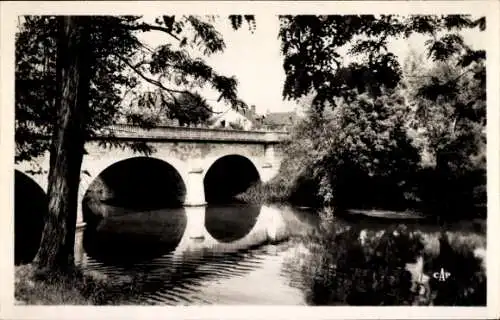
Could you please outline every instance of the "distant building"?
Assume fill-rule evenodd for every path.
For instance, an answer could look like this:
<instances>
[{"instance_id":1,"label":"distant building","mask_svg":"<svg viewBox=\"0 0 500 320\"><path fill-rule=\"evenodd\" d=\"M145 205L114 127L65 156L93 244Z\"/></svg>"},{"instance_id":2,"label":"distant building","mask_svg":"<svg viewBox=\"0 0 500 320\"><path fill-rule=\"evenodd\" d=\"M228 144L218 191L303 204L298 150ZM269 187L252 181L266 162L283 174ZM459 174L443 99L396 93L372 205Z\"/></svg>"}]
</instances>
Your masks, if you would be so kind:
<instances>
[{"instance_id":1,"label":"distant building","mask_svg":"<svg viewBox=\"0 0 500 320\"><path fill-rule=\"evenodd\" d=\"M252 105L250 108L241 110L228 109L228 110L222 113L214 115L210 120L210 127L215 128L230 128L244 130L270 129L273 130L286 130L295 125L300 117L296 110L289 112L268 112L265 114L257 114L255 111L255 106Z\"/></svg>"},{"instance_id":2,"label":"distant building","mask_svg":"<svg viewBox=\"0 0 500 320\"><path fill-rule=\"evenodd\" d=\"M231 108L226 111L218 114L214 114L210 120L210 128L228 128L244 130L251 130L257 128L259 119L263 117L258 115L255 112L255 106L251 106L249 109L235 110Z\"/></svg>"},{"instance_id":3,"label":"distant building","mask_svg":"<svg viewBox=\"0 0 500 320\"><path fill-rule=\"evenodd\" d=\"M288 129L295 125L299 118L296 111L292 111L290 112L269 112L263 116L262 122L262 126L269 129L282 130Z\"/></svg>"}]
</instances>

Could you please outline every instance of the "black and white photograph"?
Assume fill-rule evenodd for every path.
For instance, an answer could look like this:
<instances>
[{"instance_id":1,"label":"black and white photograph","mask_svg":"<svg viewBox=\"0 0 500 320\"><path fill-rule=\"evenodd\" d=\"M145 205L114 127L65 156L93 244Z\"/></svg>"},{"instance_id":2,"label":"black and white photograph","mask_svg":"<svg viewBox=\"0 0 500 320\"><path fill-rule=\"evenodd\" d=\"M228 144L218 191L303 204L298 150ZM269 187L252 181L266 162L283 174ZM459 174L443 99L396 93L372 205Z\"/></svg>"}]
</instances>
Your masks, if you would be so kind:
<instances>
[{"instance_id":1,"label":"black and white photograph","mask_svg":"<svg viewBox=\"0 0 500 320\"><path fill-rule=\"evenodd\" d=\"M302 11L273 2L248 3L232 12L230 2L177 2L131 3L108 2L102 11L90 12L97 2L76 2L60 8L43 1L34 11L27 1L21 11L13 1L1 6L12 13L2 13L2 29L9 19L12 28L2 31L2 117L2 150L6 173L1 180L7 199L2 211L3 241L13 242L4 256L9 275L10 317L17 318L30 306L178 306L302 306L305 316L317 306L330 307L322 314L331 317L343 306L343 317L360 317L359 313L348 314L345 307L408 307L414 313L424 310L429 314L439 307L474 307L482 318L491 317L491 295L498 297L498 242L490 241L498 229L498 173L489 171L498 163L498 122L498 88L498 69L489 68L492 59L498 68L498 2L440 2L433 12L433 0L418 10L396 10L401 2L380 1L386 12L373 4L323 1L314 11L301 2ZM389 317L406 318L405 313L385 313ZM488 92L493 73L495 86ZM246 316L233 308L236 317ZM196 317L209 316L200 310ZM4 53L12 51L8 62Z\"/></svg>"}]
</instances>

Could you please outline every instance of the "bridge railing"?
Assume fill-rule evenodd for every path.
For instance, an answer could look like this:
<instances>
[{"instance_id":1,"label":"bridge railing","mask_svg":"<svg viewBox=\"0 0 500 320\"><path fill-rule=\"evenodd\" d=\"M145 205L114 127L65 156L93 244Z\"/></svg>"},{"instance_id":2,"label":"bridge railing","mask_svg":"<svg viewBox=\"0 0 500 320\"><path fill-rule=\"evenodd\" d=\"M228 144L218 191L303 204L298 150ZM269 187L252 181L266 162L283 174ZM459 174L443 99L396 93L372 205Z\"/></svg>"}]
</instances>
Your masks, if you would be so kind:
<instances>
[{"instance_id":1,"label":"bridge railing","mask_svg":"<svg viewBox=\"0 0 500 320\"><path fill-rule=\"evenodd\" d=\"M143 128L138 126L123 124L115 124L102 129L95 135L93 139L104 139L108 138L127 139L162 140L197 141L217 141L240 142L257 142L278 143L288 138L289 133L285 131L255 130L242 130L217 128L195 127L163 126L154 127L150 129ZM50 139L50 132L34 124L24 123L23 126L27 127L31 132L36 134L39 138Z\"/></svg>"},{"instance_id":2,"label":"bridge railing","mask_svg":"<svg viewBox=\"0 0 500 320\"><path fill-rule=\"evenodd\" d=\"M199 141L222 141L245 142L261 142L276 143L284 140L288 137L288 133L283 131L257 131L218 129L212 128L184 127L164 126L147 129L131 125L120 124L118 125L112 125L103 130L101 137L105 137L111 135L117 138L142 139L155 140L176 140Z\"/></svg>"}]
</instances>

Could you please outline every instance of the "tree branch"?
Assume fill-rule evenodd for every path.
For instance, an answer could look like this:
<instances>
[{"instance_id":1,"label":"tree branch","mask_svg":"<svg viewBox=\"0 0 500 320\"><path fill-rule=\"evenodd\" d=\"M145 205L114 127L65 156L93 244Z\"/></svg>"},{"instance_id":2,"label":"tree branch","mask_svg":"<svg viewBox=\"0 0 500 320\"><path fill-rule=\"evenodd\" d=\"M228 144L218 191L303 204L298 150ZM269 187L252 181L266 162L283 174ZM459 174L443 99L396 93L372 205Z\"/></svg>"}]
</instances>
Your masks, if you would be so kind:
<instances>
[{"instance_id":1,"label":"tree branch","mask_svg":"<svg viewBox=\"0 0 500 320\"><path fill-rule=\"evenodd\" d=\"M130 30L138 30L146 32L152 30L157 31L161 31L169 35L175 39L179 41L181 41L181 39L171 32L171 30L167 28L159 26L155 26L145 23L141 23L141 24L133 26L125 26Z\"/></svg>"},{"instance_id":2,"label":"tree branch","mask_svg":"<svg viewBox=\"0 0 500 320\"><path fill-rule=\"evenodd\" d=\"M145 44L140 41L136 39L136 44L145 49L150 53L154 53L154 50Z\"/></svg>"},{"instance_id":3,"label":"tree branch","mask_svg":"<svg viewBox=\"0 0 500 320\"><path fill-rule=\"evenodd\" d=\"M461 74L454 78L444 82L444 84L451 82L457 81L458 80L463 76L469 72L474 71L472 68L469 68L461 73ZM436 77L432 75L407 75L406 78L414 78L418 79L431 78Z\"/></svg>"},{"instance_id":4,"label":"tree branch","mask_svg":"<svg viewBox=\"0 0 500 320\"><path fill-rule=\"evenodd\" d=\"M469 72L474 71L473 68L469 68L469 69L464 71L459 75L455 78L450 81L454 81L452 82L457 81L460 79L460 78Z\"/></svg>"},{"instance_id":5,"label":"tree branch","mask_svg":"<svg viewBox=\"0 0 500 320\"><path fill-rule=\"evenodd\" d=\"M134 68L137 68L143 65L148 65L152 62L149 60L143 60L139 62L134 65Z\"/></svg>"},{"instance_id":6,"label":"tree branch","mask_svg":"<svg viewBox=\"0 0 500 320\"><path fill-rule=\"evenodd\" d=\"M115 56L126 64L135 72L142 78L146 81L156 86L170 94L174 101L174 103L178 105L178 102L174 94L174 93L185 94L193 95L190 91L186 90L180 90L169 88L163 85L160 81L153 79L150 78L145 75L137 68L125 58L118 54L114 53ZM222 112L216 112L205 106L202 107L204 108L212 113L217 114Z\"/></svg>"},{"instance_id":7,"label":"tree branch","mask_svg":"<svg viewBox=\"0 0 500 320\"><path fill-rule=\"evenodd\" d=\"M122 57L122 56L115 53L114 54L115 56L126 64L142 78L146 81L157 86L158 87L168 92L177 93L189 93L189 91L185 90L179 90L165 87L162 83L154 79L150 78L146 76L135 66L126 59Z\"/></svg>"}]
</instances>

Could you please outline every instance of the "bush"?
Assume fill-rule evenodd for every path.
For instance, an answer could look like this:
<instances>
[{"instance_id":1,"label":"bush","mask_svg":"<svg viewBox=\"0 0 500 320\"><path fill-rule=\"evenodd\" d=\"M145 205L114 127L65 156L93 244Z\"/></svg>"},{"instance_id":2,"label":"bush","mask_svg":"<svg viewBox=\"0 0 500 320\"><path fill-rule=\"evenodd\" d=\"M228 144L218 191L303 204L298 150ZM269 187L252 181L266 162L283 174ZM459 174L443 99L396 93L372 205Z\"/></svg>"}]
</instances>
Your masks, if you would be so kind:
<instances>
[{"instance_id":1,"label":"bush","mask_svg":"<svg viewBox=\"0 0 500 320\"><path fill-rule=\"evenodd\" d=\"M399 209L404 206L405 194L409 189L410 174L416 170L419 159L418 151L412 144L404 129L407 113L404 99L397 91L388 91L381 97L373 98L365 94L359 94L351 100L342 100L333 108L326 108L320 115L314 110L293 128L290 140L284 146L284 159L281 165L279 176L270 183L284 185L284 195L294 204L313 206L334 205L338 207L347 207L360 204L369 207L379 207L397 205Z\"/></svg>"},{"instance_id":2,"label":"bush","mask_svg":"<svg viewBox=\"0 0 500 320\"><path fill-rule=\"evenodd\" d=\"M253 185L244 192L236 196L236 198L246 203L254 204L275 203L280 203L288 201L288 193L285 186L279 184L273 183L274 184L269 183L265 184L260 182Z\"/></svg>"}]
</instances>

